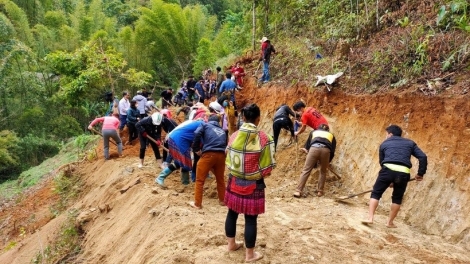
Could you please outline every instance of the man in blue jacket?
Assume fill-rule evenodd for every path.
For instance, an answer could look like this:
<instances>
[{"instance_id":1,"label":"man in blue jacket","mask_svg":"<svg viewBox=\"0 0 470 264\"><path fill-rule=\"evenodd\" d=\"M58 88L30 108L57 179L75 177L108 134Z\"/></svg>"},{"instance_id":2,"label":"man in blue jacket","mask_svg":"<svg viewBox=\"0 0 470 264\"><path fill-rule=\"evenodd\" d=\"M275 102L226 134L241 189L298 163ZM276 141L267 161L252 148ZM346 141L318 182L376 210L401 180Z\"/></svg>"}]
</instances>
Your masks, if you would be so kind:
<instances>
[{"instance_id":1,"label":"man in blue jacket","mask_svg":"<svg viewBox=\"0 0 470 264\"><path fill-rule=\"evenodd\" d=\"M235 103L235 97L234 92L235 94L235 89L237 88L237 84L231 79L232 77L231 73L229 72L226 73L226 78L222 83L219 89L219 93L223 95L230 96L230 100Z\"/></svg>"},{"instance_id":2,"label":"man in blue jacket","mask_svg":"<svg viewBox=\"0 0 470 264\"><path fill-rule=\"evenodd\" d=\"M413 166L410 160L411 156L416 157L419 161L418 173L415 177L416 181L421 181L427 169L427 156L417 145L414 141L407 139L401 137L402 133L402 129L396 125L390 125L386 130L386 140L380 145L379 154L379 162L382 167L379 172L378 177L374 185L369 204L369 215L367 220L363 220L362 223L368 225L373 223L374 215L379 203L380 198L387 188L393 186L392 201L390 213L386 226L390 228L396 228L393 222L399 211L408 182L410 179L410 168Z\"/></svg>"},{"instance_id":3,"label":"man in blue jacket","mask_svg":"<svg viewBox=\"0 0 470 264\"><path fill-rule=\"evenodd\" d=\"M212 170L216 179L219 204L224 205L225 185L224 177L225 165L225 151L227 144L225 131L220 127L220 117L217 115L211 115L209 119L208 123L204 123L199 126L194 133L195 137L192 146L193 151L200 156L197 166L195 188L195 201L190 203L190 205L198 209L202 208L202 201L203 187L206 177L210 170ZM201 140L204 143L201 150Z\"/></svg>"}]
</instances>

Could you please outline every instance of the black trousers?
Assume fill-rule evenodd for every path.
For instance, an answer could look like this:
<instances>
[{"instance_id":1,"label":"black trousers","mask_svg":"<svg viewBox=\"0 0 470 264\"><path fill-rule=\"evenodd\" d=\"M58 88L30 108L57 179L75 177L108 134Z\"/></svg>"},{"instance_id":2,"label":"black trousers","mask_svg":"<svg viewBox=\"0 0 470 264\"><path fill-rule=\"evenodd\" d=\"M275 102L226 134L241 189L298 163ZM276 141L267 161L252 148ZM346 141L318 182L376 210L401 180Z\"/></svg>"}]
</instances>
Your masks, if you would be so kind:
<instances>
[{"instance_id":1,"label":"black trousers","mask_svg":"<svg viewBox=\"0 0 470 264\"><path fill-rule=\"evenodd\" d=\"M273 133L275 148L276 149L279 136L281 129L283 128L291 132L291 136L294 136L294 127L293 123L291 119L287 117L281 117L283 118L278 118L274 120L273 125Z\"/></svg>"},{"instance_id":2,"label":"black trousers","mask_svg":"<svg viewBox=\"0 0 470 264\"><path fill-rule=\"evenodd\" d=\"M245 219L245 228L244 232L245 244L246 248L254 248L255 246L257 234L257 219L258 215L244 215ZM232 210L230 208L227 214L225 225L226 236L233 239L236 235L236 225L239 214Z\"/></svg>"},{"instance_id":3,"label":"black trousers","mask_svg":"<svg viewBox=\"0 0 470 264\"><path fill-rule=\"evenodd\" d=\"M136 128L135 123L127 123L128 128L129 132L129 142L130 142L137 138L138 136L138 132Z\"/></svg>"},{"instance_id":4,"label":"black trousers","mask_svg":"<svg viewBox=\"0 0 470 264\"><path fill-rule=\"evenodd\" d=\"M140 159L144 159L145 155L145 151L148 143L150 144L152 148L156 159L161 159L161 157L158 146L152 141L142 136L139 132L140 150L139 157Z\"/></svg>"}]
</instances>

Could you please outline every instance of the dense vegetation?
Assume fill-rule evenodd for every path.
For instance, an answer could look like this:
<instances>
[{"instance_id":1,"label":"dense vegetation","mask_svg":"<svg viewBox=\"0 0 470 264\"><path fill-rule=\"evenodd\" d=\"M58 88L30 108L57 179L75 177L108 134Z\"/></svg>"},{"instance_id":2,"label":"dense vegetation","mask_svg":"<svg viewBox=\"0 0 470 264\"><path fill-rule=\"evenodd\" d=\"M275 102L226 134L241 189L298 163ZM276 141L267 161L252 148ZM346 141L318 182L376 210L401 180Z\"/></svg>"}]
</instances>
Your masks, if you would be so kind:
<instances>
[{"instance_id":1,"label":"dense vegetation","mask_svg":"<svg viewBox=\"0 0 470 264\"><path fill-rule=\"evenodd\" d=\"M303 1L293 0L153 0L149 1L85 0L72 1L68 0L0 0L0 108L2 127L0 134L0 181L14 177L30 166L38 164L46 157L57 153L62 141L83 133L90 119L103 114L107 106L103 98L105 91L114 91L116 96L125 90L134 92L141 88L177 87L183 78L189 74L200 75L203 69L229 63L227 59L241 55L255 47L255 41L263 35L276 39L282 57L275 62L292 80L309 78L308 73L315 67L334 70L346 70L364 78L363 89L375 90L384 85L398 87L419 76L434 76L468 67L470 22L469 16L470 6L466 0L419 1L347 0L330 1L312 0ZM397 28L396 35L383 37L373 52L364 48L371 37L391 27ZM346 56L350 60L362 61L352 65L344 61L344 53L348 53L352 46L360 51ZM336 58L315 62L311 59L318 53Z\"/></svg>"}]
</instances>

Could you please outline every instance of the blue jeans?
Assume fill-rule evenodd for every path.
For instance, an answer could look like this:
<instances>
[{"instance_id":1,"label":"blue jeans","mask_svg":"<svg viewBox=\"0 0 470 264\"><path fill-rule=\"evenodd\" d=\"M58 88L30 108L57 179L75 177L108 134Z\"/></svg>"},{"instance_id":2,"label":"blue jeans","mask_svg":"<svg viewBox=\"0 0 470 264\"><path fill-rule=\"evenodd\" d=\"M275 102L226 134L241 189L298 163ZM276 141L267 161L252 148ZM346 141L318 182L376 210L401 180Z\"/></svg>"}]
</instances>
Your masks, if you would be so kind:
<instances>
[{"instance_id":1,"label":"blue jeans","mask_svg":"<svg viewBox=\"0 0 470 264\"><path fill-rule=\"evenodd\" d=\"M263 74L261 78L261 81L268 81L270 80L269 67L269 62L265 61L263 61Z\"/></svg>"},{"instance_id":2,"label":"blue jeans","mask_svg":"<svg viewBox=\"0 0 470 264\"><path fill-rule=\"evenodd\" d=\"M122 131L124 127L127 123L127 115L120 115L120 123L119 130Z\"/></svg>"}]
</instances>

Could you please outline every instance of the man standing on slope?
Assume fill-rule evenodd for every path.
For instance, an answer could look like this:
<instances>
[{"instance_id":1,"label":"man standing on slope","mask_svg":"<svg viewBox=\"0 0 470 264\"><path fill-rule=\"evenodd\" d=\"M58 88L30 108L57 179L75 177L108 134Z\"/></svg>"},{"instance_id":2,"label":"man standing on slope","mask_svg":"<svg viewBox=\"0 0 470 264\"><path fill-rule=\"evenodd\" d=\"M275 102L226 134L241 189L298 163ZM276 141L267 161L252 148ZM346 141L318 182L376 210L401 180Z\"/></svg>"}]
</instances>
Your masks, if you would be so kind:
<instances>
[{"instance_id":1,"label":"man standing on slope","mask_svg":"<svg viewBox=\"0 0 470 264\"><path fill-rule=\"evenodd\" d=\"M416 181L421 181L427 169L427 156L417 145L414 141L407 139L401 137L402 133L402 129L396 125L391 125L385 129L386 131L386 140L380 145L379 152L379 162L382 167L374 185L369 204L369 215L367 220L363 220L362 223L368 225L372 224L374 219L374 215L379 203L380 198L387 188L393 186L392 201L390 213L386 226L390 228L397 228L393 222L401 206L402 200L407 187L408 182L410 179L410 168L413 166L410 160L411 156L416 157L419 161L418 173L415 177Z\"/></svg>"},{"instance_id":2,"label":"man standing on slope","mask_svg":"<svg viewBox=\"0 0 470 264\"><path fill-rule=\"evenodd\" d=\"M119 130L121 133L123 129L127 122L127 111L130 107L130 103L129 100L130 96L128 92L123 92L123 96L118 105L119 116L120 122Z\"/></svg>"},{"instance_id":3,"label":"man standing on slope","mask_svg":"<svg viewBox=\"0 0 470 264\"><path fill-rule=\"evenodd\" d=\"M270 80L269 67L271 54L273 53L275 54L276 52L273 45L271 44L269 39L267 37L263 37L260 41L262 43L261 46L261 58L260 58L263 62L263 74L260 80L260 82L266 83Z\"/></svg>"},{"instance_id":4,"label":"man standing on slope","mask_svg":"<svg viewBox=\"0 0 470 264\"><path fill-rule=\"evenodd\" d=\"M235 101L235 97L234 92L235 94L235 89L237 88L237 84L231 79L232 75L230 72L227 72L226 74L226 78L222 83L220 88L219 89L219 93L228 97L229 96L230 96L230 100L236 105Z\"/></svg>"},{"instance_id":5,"label":"man standing on slope","mask_svg":"<svg viewBox=\"0 0 470 264\"><path fill-rule=\"evenodd\" d=\"M302 125L300 129L296 132L295 131L295 136L299 135L305 131L307 125L314 129L314 130L318 129L319 125L322 124L328 125L328 122L324 116L314 108L312 107L306 107L305 103L301 102L303 101L297 101L293 106L293 110L297 112L297 113L301 115L301 121Z\"/></svg>"}]
</instances>

